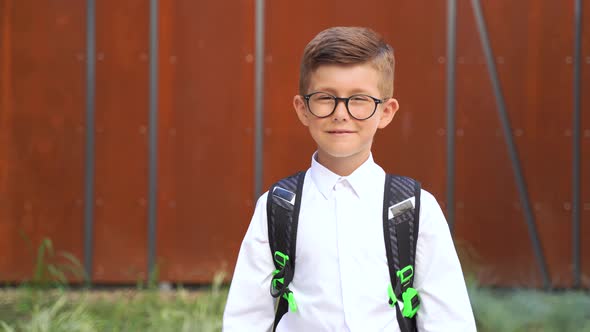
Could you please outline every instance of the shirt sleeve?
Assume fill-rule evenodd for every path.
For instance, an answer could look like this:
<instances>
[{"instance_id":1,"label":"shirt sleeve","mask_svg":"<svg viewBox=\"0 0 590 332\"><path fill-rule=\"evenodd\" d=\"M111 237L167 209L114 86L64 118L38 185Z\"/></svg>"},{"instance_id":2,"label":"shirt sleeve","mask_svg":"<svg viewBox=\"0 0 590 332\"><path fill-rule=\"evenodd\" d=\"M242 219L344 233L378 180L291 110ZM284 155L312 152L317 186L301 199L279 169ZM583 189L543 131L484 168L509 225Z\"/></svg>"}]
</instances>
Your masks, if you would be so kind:
<instances>
[{"instance_id":1,"label":"shirt sleeve","mask_svg":"<svg viewBox=\"0 0 590 332\"><path fill-rule=\"evenodd\" d=\"M270 283L274 267L268 242L266 203L267 192L258 201L251 222L241 245L223 316L223 331L227 332L240 331L270 331L274 320L274 302L270 292Z\"/></svg>"},{"instance_id":2,"label":"shirt sleeve","mask_svg":"<svg viewBox=\"0 0 590 332\"><path fill-rule=\"evenodd\" d=\"M461 267L453 242L447 222L441 209L433 195L426 191L422 190L421 195L421 204L419 234L416 253L416 275L414 283L415 287L420 294L421 304L417 317L418 331L476 331L476 326Z\"/></svg>"}]
</instances>

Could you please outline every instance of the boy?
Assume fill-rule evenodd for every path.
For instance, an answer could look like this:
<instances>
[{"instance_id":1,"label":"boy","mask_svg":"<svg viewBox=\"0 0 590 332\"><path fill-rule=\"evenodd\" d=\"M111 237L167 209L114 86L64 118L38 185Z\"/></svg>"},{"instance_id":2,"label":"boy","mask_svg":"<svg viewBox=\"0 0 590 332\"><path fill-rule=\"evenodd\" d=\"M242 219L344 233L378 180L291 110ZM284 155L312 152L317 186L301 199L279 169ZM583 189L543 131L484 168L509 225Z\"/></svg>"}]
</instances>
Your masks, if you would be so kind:
<instances>
[{"instance_id":1,"label":"boy","mask_svg":"<svg viewBox=\"0 0 590 332\"><path fill-rule=\"evenodd\" d=\"M394 56L392 48L370 29L337 27L320 32L305 48L300 71L299 95L294 96L293 104L298 118L308 129L317 146L303 185L296 244L296 269L290 286L299 310L286 313L275 327L277 331L400 331L395 312L387 302L387 289L390 279L384 241L382 220L385 173L372 159L371 146L377 129L383 129L391 122L399 106L393 95ZM460 265L445 218L435 198L422 189L419 228L416 253L414 288L418 291L421 303L416 319L417 331L475 331L475 324ZM226 305L223 323L224 331L271 331L275 316L274 299L269 292L274 264L269 246L266 203L268 192L259 199L241 247Z\"/></svg>"}]
</instances>

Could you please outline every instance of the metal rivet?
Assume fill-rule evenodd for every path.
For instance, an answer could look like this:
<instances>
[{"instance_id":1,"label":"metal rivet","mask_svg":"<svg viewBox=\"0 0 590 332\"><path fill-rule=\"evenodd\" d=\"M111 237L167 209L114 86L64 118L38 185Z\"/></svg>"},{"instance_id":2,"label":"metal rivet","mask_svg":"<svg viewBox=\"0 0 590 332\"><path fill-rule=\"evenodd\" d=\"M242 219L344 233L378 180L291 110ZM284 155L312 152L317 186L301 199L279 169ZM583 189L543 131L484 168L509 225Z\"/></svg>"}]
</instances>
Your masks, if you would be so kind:
<instances>
[{"instance_id":1,"label":"metal rivet","mask_svg":"<svg viewBox=\"0 0 590 332\"><path fill-rule=\"evenodd\" d=\"M590 129L586 129L585 131L584 129L584 137L589 138L590 138Z\"/></svg>"},{"instance_id":2,"label":"metal rivet","mask_svg":"<svg viewBox=\"0 0 590 332\"><path fill-rule=\"evenodd\" d=\"M170 56L169 60L171 64L175 64L177 61L177 57L173 55L174 56Z\"/></svg>"},{"instance_id":3,"label":"metal rivet","mask_svg":"<svg viewBox=\"0 0 590 332\"><path fill-rule=\"evenodd\" d=\"M272 129L270 128L265 128L265 135L270 136L272 133Z\"/></svg>"},{"instance_id":4,"label":"metal rivet","mask_svg":"<svg viewBox=\"0 0 590 332\"><path fill-rule=\"evenodd\" d=\"M566 202L563 204L563 208L567 211L570 211L571 209L571 204L570 202Z\"/></svg>"},{"instance_id":5,"label":"metal rivet","mask_svg":"<svg viewBox=\"0 0 590 332\"><path fill-rule=\"evenodd\" d=\"M541 209L541 204L537 202L537 203L534 204L534 207L535 211L540 211Z\"/></svg>"},{"instance_id":6,"label":"metal rivet","mask_svg":"<svg viewBox=\"0 0 590 332\"><path fill-rule=\"evenodd\" d=\"M84 128L83 127L82 125L78 125L77 127L76 125L76 132L78 133L82 133Z\"/></svg>"},{"instance_id":7,"label":"metal rivet","mask_svg":"<svg viewBox=\"0 0 590 332\"><path fill-rule=\"evenodd\" d=\"M56 25L64 25L68 23L68 17L62 16L58 17L57 17L55 21L56 23Z\"/></svg>"},{"instance_id":8,"label":"metal rivet","mask_svg":"<svg viewBox=\"0 0 590 332\"><path fill-rule=\"evenodd\" d=\"M438 136L444 136L446 131L444 128L438 128L436 132Z\"/></svg>"},{"instance_id":9,"label":"metal rivet","mask_svg":"<svg viewBox=\"0 0 590 332\"><path fill-rule=\"evenodd\" d=\"M76 59L79 61L83 61L84 59L84 54L80 53L77 53L76 55Z\"/></svg>"},{"instance_id":10,"label":"metal rivet","mask_svg":"<svg viewBox=\"0 0 590 332\"><path fill-rule=\"evenodd\" d=\"M270 63L273 61L273 56L271 55L267 55L265 58L265 62Z\"/></svg>"},{"instance_id":11,"label":"metal rivet","mask_svg":"<svg viewBox=\"0 0 590 332\"><path fill-rule=\"evenodd\" d=\"M175 128L171 128L169 131L169 135L174 137L175 135L176 137L177 132Z\"/></svg>"},{"instance_id":12,"label":"metal rivet","mask_svg":"<svg viewBox=\"0 0 590 332\"><path fill-rule=\"evenodd\" d=\"M523 135L523 130L521 129L516 129L514 133L515 136L519 136L519 137Z\"/></svg>"},{"instance_id":13,"label":"metal rivet","mask_svg":"<svg viewBox=\"0 0 590 332\"><path fill-rule=\"evenodd\" d=\"M25 202L24 207L25 210L27 211L31 211L32 209L32 203L30 201L26 201L28 202Z\"/></svg>"},{"instance_id":14,"label":"metal rivet","mask_svg":"<svg viewBox=\"0 0 590 332\"><path fill-rule=\"evenodd\" d=\"M438 59L438 63L440 64L444 64L446 62L446 58L443 56L439 56Z\"/></svg>"},{"instance_id":15,"label":"metal rivet","mask_svg":"<svg viewBox=\"0 0 590 332\"><path fill-rule=\"evenodd\" d=\"M464 136L464 130L462 129L458 129L457 132L457 136L461 137Z\"/></svg>"},{"instance_id":16,"label":"metal rivet","mask_svg":"<svg viewBox=\"0 0 590 332\"><path fill-rule=\"evenodd\" d=\"M98 61L102 61L104 58L104 53L101 52L97 54L97 59Z\"/></svg>"},{"instance_id":17,"label":"metal rivet","mask_svg":"<svg viewBox=\"0 0 590 332\"><path fill-rule=\"evenodd\" d=\"M505 58L502 56L498 56L497 58L497 62L500 64L504 64L505 62Z\"/></svg>"},{"instance_id":18,"label":"metal rivet","mask_svg":"<svg viewBox=\"0 0 590 332\"><path fill-rule=\"evenodd\" d=\"M97 126L96 129L96 133L99 134L103 133L104 131L104 130L101 126Z\"/></svg>"},{"instance_id":19,"label":"metal rivet","mask_svg":"<svg viewBox=\"0 0 590 332\"><path fill-rule=\"evenodd\" d=\"M101 198L97 198L99 199L96 199L96 205L98 206L102 206L103 204L103 200Z\"/></svg>"},{"instance_id":20,"label":"metal rivet","mask_svg":"<svg viewBox=\"0 0 590 332\"><path fill-rule=\"evenodd\" d=\"M570 129L566 129L565 131L564 129L564 136L568 137L572 135L572 133Z\"/></svg>"},{"instance_id":21,"label":"metal rivet","mask_svg":"<svg viewBox=\"0 0 590 332\"><path fill-rule=\"evenodd\" d=\"M248 63L252 63L254 59L253 55L251 54L247 54L245 58L246 62Z\"/></svg>"},{"instance_id":22,"label":"metal rivet","mask_svg":"<svg viewBox=\"0 0 590 332\"><path fill-rule=\"evenodd\" d=\"M586 59L586 64L590 64L590 56L588 56L584 59Z\"/></svg>"},{"instance_id":23,"label":"metal rivet","mask_svg":"<svg viewBox=\"0 0 590 332\"><path fill-rule=\"evenodd\" d=\"M138 205L139 205L143 207L146 205L146 199L142 197L140 197L137 201Z\"/></svg>"},{"instance_id":24,"label":"metal rivet","mask_svg":"<svg viewBox=\"0 0 590 332\"><path fill-rule=\"evenodd\" d=\"M458 58L458 63L460 64L464 64L465 62L465 58L461 56L461 57Z\"/></svg>"},{"instance_id":25,"label":"metal rivet","mask_svg":"<svg viewBox=\"0 0 590 332\"><path fill-rule=\"evenodd\" d=\"M144 134L146 133L147 129L148 128L144 125L141 125L139 128L139 133L143 135Z\"/></svg>"},{"instance_id":26,"label":"metal rivet","mask_svg":"<svg viewBox=\"0 0 590 332\"><path fill-rule=\"evenodd\" d=\"M141 54L140 52L139 58L141 61L145 61L149 58L148 57L147 53L143 52Z\"/></svg>"},{"instance_id":27,"label":"metal rivet","mask_svg":"<svg viewBox=\"0 0 590 332\"><path fill-rule=\"evenodd\" d=\"M82 199L76 199L76 200L75 202L77 206L81 206L83 202Z\"/></svg>"},{"instance_id":28,"label":"metal rivet","mask_svg":"<svg viewBox=\"0 0 590 332\"><path fill-rule=\"evenodd\" d=\"M171 208L175 208L176 206L176 201L174 200L170 200L168 203L168 207Z\"/></svg>"},{"instance_id":29,"label":"metal rivet","mask_svg":"<svg viewBox=\"0 0 590 332\"><path fill-rule=\"evenodd\" d=\"M566 56L565 61L567 64L571 64L572 62L572 57L570 56Z\"/></svg>"}]
</instances>

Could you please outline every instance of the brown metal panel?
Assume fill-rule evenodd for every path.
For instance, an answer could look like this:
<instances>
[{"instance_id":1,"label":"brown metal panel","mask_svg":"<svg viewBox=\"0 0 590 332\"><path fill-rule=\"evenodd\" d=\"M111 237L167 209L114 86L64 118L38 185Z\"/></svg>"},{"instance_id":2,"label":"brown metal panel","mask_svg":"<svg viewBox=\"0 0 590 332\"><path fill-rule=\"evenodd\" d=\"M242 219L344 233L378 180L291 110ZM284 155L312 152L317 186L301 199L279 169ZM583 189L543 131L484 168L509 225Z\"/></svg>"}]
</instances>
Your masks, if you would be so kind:
<instances>
[{"instance_id":1,"label":"brown metal panel","mask_svg":"<svg viewBox=\"0 0 590 332\"><path fill-rule=\"evenodd\" d=\"M445 150L444 128L445 124L444 90L445 16L445 2L415 1L400 2L382 1L369 1L362 3L367 15L359 15L358 3L354 1L301 1L297 2L268 2L266 71L265 156L265 187L280 178L301 169L309 167L311 155L316 148L306 129L299 123L292 106L293 96L298 93L299 64L305 45L320 31L331 26L367 26L379 32L396 49L395 97L399 100L401 108L393 122L387 129L377 135L373 151L375 158L387 171L416 177L422 180L426 188L443 198Z\"/></svg>"},{"instance_id":2,"label":"brown metal panel","mask_svg":"<svg viewBox=\"0 0 590 332\"><path fill-rule=\"evenodd\" d=\"M141 0L110 1L96 1L96 151L94 253L93 280L97 282L134 282L146 276L147 252L147 163L149 83L149 2Z\"/></svg>"},{"instance_id":3,"label":"brown metal panel","mask_svg":"<svg viewBox=\"0 0 590 332\"><path fill-rule=\"evenodd\" d=\"M495 1L482 3L507 109L529 196L552 281L555 286L571 286L571 162L572 66L567 60L572 51L572 7L568 4L552 1L532 2ZM457 103L458 121L457 160L457 222L464 226L457 228L457 236L466 238L479 254L481 267L480 277L483 282L505 285L540 285L541 275L536 264L500 122L471 7L466 3L461 3L459 8L458 37Z\"/></svg>"},{"instance_id":4,"label":"brown metal panel","mask_svg":"<svg viewBox=\"0 0 590 332\"><path fill-rule=\"evenodd\" d=\"M582 283L584 287L590 288L590 92L590 52L590 6L586 1L583 6L582 25L582 58L581 67L582 71L581 76L581 145L581 201L581 259Z\"/></svg>"},{"instance_id":5,"label":"brown metal panel","mask_svg":"<svg viewBox=\"0 0 590 332\"><path fill-rule=\"evenodd\" d=\"M84 115L84 44L85 8L83 2L65 3L5 0L0 2L0 251L0 281L16 281L31 278L37 248L45 237L51 239L56 250L68 252L81 259L83 247L83 219L84 137L83 133Z\"/></svg>"},{"instance_id":6,"label":"brown metal panel","mask_svg":"<svg viewBox=\"0 0 590 332\"><path fill-rule=\"evenodd\" d=\"M432 193L444 209L446 174L446 110L445 106L446 54L446 3L442 1L409 1L403 4L392 2L391 8L384 12L383 34L396 51L395 87L394 96L400 102L400 109L393 121L386 129L377 134L373 151L378 162L388 172L413 177L420 181L424 189ZM391 2L385 1L376 5L380 8Z\"/></svg>"},{"instance_id":7,"label":"brown metal panel","mask_svg":"<svg viewBox=\"0 0 590 332\"><path fill-rule=\"evenodd\" d=\"M186 0L182 1L165 1L160 4L160 31L159 174L157 253L160 276L162 280L197 283L210 281L214 273L224 269L228 272L232 271L242 239L253 211L253 180L254 70L254 1L197 2Z\"/></svg>"}]
</instances>

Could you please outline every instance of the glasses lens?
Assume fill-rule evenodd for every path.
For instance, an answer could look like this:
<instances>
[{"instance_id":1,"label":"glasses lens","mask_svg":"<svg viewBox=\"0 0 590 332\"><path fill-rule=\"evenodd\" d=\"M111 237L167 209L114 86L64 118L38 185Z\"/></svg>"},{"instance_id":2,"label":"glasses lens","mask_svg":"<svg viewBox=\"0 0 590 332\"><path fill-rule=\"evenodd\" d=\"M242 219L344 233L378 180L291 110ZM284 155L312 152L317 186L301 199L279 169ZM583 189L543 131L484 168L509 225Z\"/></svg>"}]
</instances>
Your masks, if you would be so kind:
<instances>
[{"instance_id":1,"label":"glasses lens","mask_svg":"<svg viewBox=\"0 0 590 332\"><path fill-rule=\"evenodd\" d=\"M309 99L309 106L310 110L314 115L319 117L323 117L327 116L331 114L335 107L335 100L333 96L329 94L325 93L316 93L311 95Z\"/></svg>"},{"instance_id":2,"label":"glasses lens","mask_svg":"<svg viewBox=\"0 0 590 332\"><path fill-rule=\"evenodd\" d=\"M360 119L366 119L372 115L376 107L375 101L370 97L366 95L355 95L350 97L348 105L349 110L353 117Z\"/></svg>"}]
</instances>

